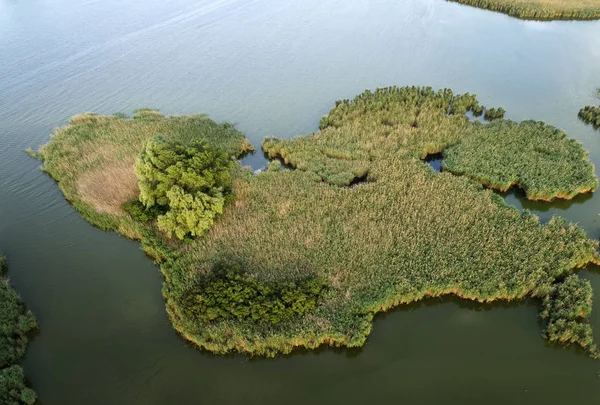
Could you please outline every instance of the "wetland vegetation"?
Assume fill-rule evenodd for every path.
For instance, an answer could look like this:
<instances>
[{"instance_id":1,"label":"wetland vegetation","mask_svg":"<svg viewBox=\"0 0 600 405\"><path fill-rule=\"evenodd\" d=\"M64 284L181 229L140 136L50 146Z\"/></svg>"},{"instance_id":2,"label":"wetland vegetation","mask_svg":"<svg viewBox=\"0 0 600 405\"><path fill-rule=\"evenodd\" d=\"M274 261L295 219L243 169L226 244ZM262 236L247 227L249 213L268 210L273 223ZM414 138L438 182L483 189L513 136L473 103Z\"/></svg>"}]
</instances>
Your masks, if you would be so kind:
<instances>
[{"instance_id":1,"label":"wetland vegetation","mask_svg":"<svg viewBox=\"0 0 600 405\"><path fill-rule=\"evenodd\" d=\"M600 0L448 0L450 1L485 9L499 12L522 19L531 20L591 20L600 19Z\"/></svg>"},{"instance_id":2,"label":"wetland vegetation","mask_svg":"<svg viewBox=\"0 0 600 405\"><path fill-rule=\"evenodd\" d=\"M598 243L589 239L582 229L556 217L544 226L534 215L514 209L480 183L500 188L517 183L534 199L568 198L597 188L593 167L581 145L549 125L530 121L517 123L499 118L490 124L470 121L464 112L483 113L475 95L456 95L449 89L437 91L427 87L392 87L364 92L352 100L342 100L321 120L319 132L288 140L266 139L261 146L271 159L277 159L296 170L278 170L279 164L269 164L269 170L254 176L234 159L251 148L244 136L229 124L217 124L204 116L167 117L147 108L132 118L86 114L72 118L69 125L56 131L50 142L39 150L45 169L57 182L66 197L93 224L141 241L145 251L159 264L165 279L163 293L172 324L181 334L200 347L218 353L238 352L271 356L300 347L315 348L323 344L352 347L361 346L369 335L374 314L398 305L449 294L481 302L534 298L543 299L548 338L591 348L587 332L580 332L587 312L576 311L577 320L560 309L572 302L582 308L590 296L566 283L562 289L560 281L588 263L598 261ZM222 150L228 157L229 181L218 187L231 195L223 201L223 211L206 231L171 239L154 217L167 210L148 213L154 207L144 195L143 174L134 170L158 135L185 148L201 140L202 150ZM434 172L422 159L442 151L448 155L444 164L465 176ZM498 154L494 165L485 165L491 152ZM569 163L570 171L553 165L564 160ZM522 151L527 160L514 155L514 149ZM359 179L364 180L360 187L350 187ZM192 165L182 164L177 167L185 171Z\"/></svg>"},{"instance_id":3,"label":"wetland vegetation","mask_svg":"<svg viewBox=\"0 0 600 405\"><path fill-rule=\"evenodd\" d=\"M591 124L596 128L600 128L600 106L586 106L580 110L578 116L579 114L580 119L589 124ZM596 89L596 97L600 100L600 89Z\"/></svg>"},{"instance_id":4,"label":"wetland vegetation","mask_svg":"<svg viewBox=\"0 0 600 405\"><path fill-rule=\"evenodd\" d=\"M28 334L38 326L31 312L26 310L20 297L11 287L6 276L7 269L5 257L0 252L0 403L8 405L33 404L37 398L35 392L26 386L24 373L19 363L26 351L28 340Z\"/></svg>"}]
</instances>

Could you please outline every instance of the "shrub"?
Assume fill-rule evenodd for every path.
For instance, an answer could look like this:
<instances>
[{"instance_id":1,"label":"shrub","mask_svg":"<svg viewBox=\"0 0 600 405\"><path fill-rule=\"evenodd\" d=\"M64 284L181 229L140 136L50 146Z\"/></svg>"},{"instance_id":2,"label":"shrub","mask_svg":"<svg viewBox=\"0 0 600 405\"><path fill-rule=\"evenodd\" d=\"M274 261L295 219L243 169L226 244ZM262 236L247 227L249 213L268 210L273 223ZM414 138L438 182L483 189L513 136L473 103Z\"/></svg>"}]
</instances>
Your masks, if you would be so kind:
<instances>
[{"instance_id":1,"label":"shrub","mask_svg":"<svg viewBox=\"0 0 600 405\"><path fill-rule=\"evenodd\" d=\"M250 320L254 322L276 324L296 316L300 316L315 308L325 289L325 282L315 277L307 278L293 282L262 283L242 272L239 267L231 266L221 266L213 271L212 275L204 279L199 287L193 291L186 297L185 308L192 316L203 322L216 321L222 319Z\"/></svg>"},{"instance_id":2,"label":"shrub","mask_svg":"<svg viewBox=\"0 0 600 405\"><path fill-rule=\"evenodd\" d=\"M123 209L135 220L143 222L147 222L155 219L166 212L166 207L158 205L155 205L149 208L148 208L142 203L138 199L127 201L123 206Z\"/></svg>"},{"instance_id":3,"label":"shrub","mask_svg":"<svg viewBox=\"0 0 600 405\"><path fill-rule=\"evenodd\" d=\"M592 357L598 357L597 348L593 341L593 332L589 320L592 309L592 288L590 282L575 275L570 275L562 282L558 283L552 291L543 299L543 307L540 316L545 322L544 336L550 341L558 341L568 344L577 344L586 349Z\"/></svg>"},{"instance_id":4,"label":"shrub","mask_svg":"<svg viewBox=\"0 0 600 405\"><path fill-rule=\"evenodd\" d=\"M217 215L222 213L225 202L225 194L230 194L231 180L230 170L233 165L227 154L220 150L209 147L207 143L201 140L194 140L188 143L167 140L159 136L147 141L135 165L140 191L140 201L148 209L158 206L165 207L166 213L158 216L158 227L169 234L175 233L180 240L188 234L198 236L210 226Z\"/></svg>"}]
</instances>

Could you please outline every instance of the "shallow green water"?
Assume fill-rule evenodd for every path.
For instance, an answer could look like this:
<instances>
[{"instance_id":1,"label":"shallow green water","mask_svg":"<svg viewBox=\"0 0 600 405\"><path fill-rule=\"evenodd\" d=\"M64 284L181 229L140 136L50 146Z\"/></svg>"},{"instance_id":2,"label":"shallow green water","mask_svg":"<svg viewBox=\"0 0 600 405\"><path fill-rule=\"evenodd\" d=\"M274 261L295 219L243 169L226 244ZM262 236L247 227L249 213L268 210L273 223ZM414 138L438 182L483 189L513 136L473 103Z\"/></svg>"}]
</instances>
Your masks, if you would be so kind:
<instances>
[{"instance_id":1,"label":"shallow green water","mask_svg":"<svg viewBox=\"0 0 600 405\"><path fill-rule=\"evenodd\" d=\"M574 400L595 405L600 399L600 364L575 350L547 346L541 338L535 302L487 306L460 301L429 301L377 316L368 344L360 350L328 349L299 353L274 360L217 357L192 349L170 328L160 292L161 275L135 242L92 228L66 203L57 187L21 150L45 143L52 129L82 110L109 113L151 105L168 114L207 112L217 120L232 120L257 146L264 136L287 137L312 131L337 98L347 98L375 86L419 84L477 93L483 104L504 106L512 119L538 118L562 128L589 148L594 163L600 168L600 134L577 120L579 107L594 102L594 89L600 85L600 22L523 22L501 15L435 0L357 1L302 1L82 0L0 1L0 248L9 256L10 278L37 316L42 330L33 340L23 366L43 405L86 404L203 404L360 403L551 404ZM507 195L507 202L535 210L545 220L557 213L581 224L594 239L600 236L600 193L570 202L550 204L526 202L516 194ZM594 305L593 325L600 341L600 298ZM585 272L600 297L600 271ZM265 162L259 153L245 161L259 169Z\"/></svg>"}]
</instances>

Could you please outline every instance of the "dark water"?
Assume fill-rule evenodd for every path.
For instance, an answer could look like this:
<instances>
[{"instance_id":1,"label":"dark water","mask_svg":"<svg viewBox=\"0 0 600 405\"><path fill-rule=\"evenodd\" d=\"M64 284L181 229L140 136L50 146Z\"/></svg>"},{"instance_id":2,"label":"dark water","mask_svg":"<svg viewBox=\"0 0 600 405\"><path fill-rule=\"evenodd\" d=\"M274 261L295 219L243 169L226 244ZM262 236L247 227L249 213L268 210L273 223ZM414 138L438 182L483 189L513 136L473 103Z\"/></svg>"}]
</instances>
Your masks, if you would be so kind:
<instances>
[{"instance_id":1,"label":"dark water","mask_svg":"<svg viewBox=\"0 0 600 405\"><path fill-rule=\"evenodd\" d=\"M216 357L190 348L170 327L161 296L161 275L133 241L92 228L66 203L55 184L21 150L45 143L53 128L64 124L69 116L85 111L109 113L151 105L168 114L207 112L215 119L234 122L255 144L268 135L286 137L313 131L335 101L378 86L419 84L477 93L483 104L504 106L512 119L537 118L563 128L587 147L595 164L600 165L600 134L577 120L579 107L593 102L594 89L600 85L600 22L523 22L497 14L435 0L345 1L305 0L300 1L84 0L0 0L0 247L9 256L11 280L40 320L41 332L32 342L23 366L43 405L86 404L256 404L308 403L511 404L600 403L600 364L575 350L547 346L540 337L536 304L482 306L458 301L429 301L378 316L367 344L360 350L318 350L271 360L248 360L240 356ZM557 213L581 224L594 239L600 236L600 194L553 205L525 202L517 193L506 197L510 203L536 210L544 219ZM600 339L600 302L595 301L593 325ZM584 273L600 292L600 271ZM264 162L259 153L246 161L258 169Z\"/></svg>"}]
</instances>

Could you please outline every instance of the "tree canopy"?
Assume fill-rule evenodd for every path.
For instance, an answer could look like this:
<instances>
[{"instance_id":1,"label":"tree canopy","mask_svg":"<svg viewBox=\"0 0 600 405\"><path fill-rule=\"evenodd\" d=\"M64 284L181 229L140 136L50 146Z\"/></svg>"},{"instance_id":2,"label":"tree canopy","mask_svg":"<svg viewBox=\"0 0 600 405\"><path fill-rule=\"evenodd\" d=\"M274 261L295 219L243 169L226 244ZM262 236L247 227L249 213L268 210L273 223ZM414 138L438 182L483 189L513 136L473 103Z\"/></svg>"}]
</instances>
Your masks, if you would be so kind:
<instances>
[{"instance_id":1,"label":"tree canopy","mask_svg":"<svg viewBox=\"0 0 600 405\"><path fill-rule=\"evenodd\" d=\"M184 239L187 235L198 236L212 225L214 218L223 212L226 195L230 193L231 181L230 171L232 163L226 152L210 147L204 140L194 140L188 143L173 141L158 136L146 142L134 166L140 190L139 200L148 209L157 206L164 207L166 212L158 217L158 227L170 235L174 233L180 239Z\"/></svg>"}]
</instances>

